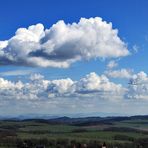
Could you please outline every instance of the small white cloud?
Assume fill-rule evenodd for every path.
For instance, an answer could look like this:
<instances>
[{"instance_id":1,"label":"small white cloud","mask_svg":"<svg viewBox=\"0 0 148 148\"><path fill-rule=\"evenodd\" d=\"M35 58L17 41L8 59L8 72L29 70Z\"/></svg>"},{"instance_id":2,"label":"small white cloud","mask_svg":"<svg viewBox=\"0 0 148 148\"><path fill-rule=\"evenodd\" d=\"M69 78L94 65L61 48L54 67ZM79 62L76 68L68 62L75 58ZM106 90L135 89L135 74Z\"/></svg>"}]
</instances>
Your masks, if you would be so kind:
<instances>
[{"instance_id":1,"label":"small white cloud","mask_svg":"<svg viewBox=\"0 0 148 148\"><path fill-rule=\"evenodd\" d=\"M132 77L133 73L133 71L129 69L122 69L118 70L113 70L105 71L105 73L108 77L117 78L124 78L128 79Z\"/></svg>"},{"instance_id":2,"label":"small white cloud","mask_svg":"<svg viewBox=\"0 0 148 148\"><path fill-rule=\"evenodd\" d=\"M36 73L34 75L33 73L30 77L31 82L32 81L37 80L43 80L44 78L44 76L40 74Z\"/></svg>"},{"instance_id":3,"label":"small white cloud","mask_svg":"<svg viewBox=\"0 0 148 148\"><path fill-rule=\"evenodd\" d=\"M131 99L135 99L142 100L140 99L148 100L148 75L144 72L142 71L134 75L132 75L134 76L130 79L129 86L127 93L125 94L125 98Z\"/></svg>"},{"instance_id":4,"label":"small white cloud","mask_svg":"<svg viewBox=\"0 0 148 148\"><path fill-rule=\"evenodd\" d=\"M57 93L59 95L60 93L60 95L64 94L68 94L69 92L69 94L73 93L73 87L74 81L69 78L64 79L54 80L50 81L48 88L49 93Z\"/></svg>"},{"instance_id":5,"label":"small white cloud","mask_svg":"<svg viewBox=\"0 0 148 148\"><path fill-rule=\"evenodd\" d=\"M114 60L110 61L107 65L107 68L110 69L114 68L118 66L118 63L115 61Z\"/></svg>"},{"instance_id":6,"label":"small white cloud","mask_svg":"<svg viewBox=\"0 0 148 148\"><path fill-rule=\"evenodd\" d=\"M139 50L140 49L139 46L135 45L134 44L133 49L136 54Z\"/></svg>"}]
</instances>

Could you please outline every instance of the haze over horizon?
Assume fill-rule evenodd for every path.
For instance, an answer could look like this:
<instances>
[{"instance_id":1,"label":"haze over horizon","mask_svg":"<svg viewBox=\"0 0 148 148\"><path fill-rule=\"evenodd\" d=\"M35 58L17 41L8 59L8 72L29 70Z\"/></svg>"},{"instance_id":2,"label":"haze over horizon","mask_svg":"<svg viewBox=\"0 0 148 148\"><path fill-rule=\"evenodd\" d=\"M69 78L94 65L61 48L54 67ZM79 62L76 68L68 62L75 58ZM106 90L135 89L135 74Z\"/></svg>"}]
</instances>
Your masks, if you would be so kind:
<instances>
[{"instance_id":1,"label":"haze over horizon","mask_svg":"<svg viewBox=\"0 0 148 148\"><path fill-rule=\"evenodd\" d=\"M0 116L35 114L65 115L67 114L76 115L80 114L89 115L94 113L102 115L144 115L148 114L148 62L147 58L148 52L148 8L148 2L145 0L116 0L112 1L102 0L81 0L83 1L73 0L70 1L66 0L61 1L53 0L21 0L23 1L15 0L13 1L3 0L0 3Z\"/></svg>"}]
</instances>

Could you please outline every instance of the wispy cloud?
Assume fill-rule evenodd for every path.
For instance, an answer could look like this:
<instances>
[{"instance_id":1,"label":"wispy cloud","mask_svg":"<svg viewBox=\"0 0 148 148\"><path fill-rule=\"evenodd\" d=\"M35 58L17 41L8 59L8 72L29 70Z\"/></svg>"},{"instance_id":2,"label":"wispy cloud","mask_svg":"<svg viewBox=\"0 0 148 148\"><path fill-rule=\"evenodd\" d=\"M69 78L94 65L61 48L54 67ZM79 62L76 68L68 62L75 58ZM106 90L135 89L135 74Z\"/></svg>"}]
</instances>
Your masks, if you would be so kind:
<instances>
[{"instance_id":1,"label":"wispy cloud","mask_svg":"<svg viewBox=\"0 0 148 148\"><path fill-rule=\"evenodd\" d=\"M18 76L29 75L35 72L32 70L14 70L10 71L0 72L0 76Z\"/></svg>"}]
</instances>

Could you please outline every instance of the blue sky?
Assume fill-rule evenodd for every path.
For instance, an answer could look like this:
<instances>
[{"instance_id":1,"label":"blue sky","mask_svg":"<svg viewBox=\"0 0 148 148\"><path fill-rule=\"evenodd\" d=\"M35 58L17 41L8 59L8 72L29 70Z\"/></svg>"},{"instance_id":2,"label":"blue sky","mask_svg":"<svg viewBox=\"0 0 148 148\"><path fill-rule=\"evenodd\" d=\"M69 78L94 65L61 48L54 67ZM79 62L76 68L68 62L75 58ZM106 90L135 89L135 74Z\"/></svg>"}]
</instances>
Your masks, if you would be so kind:
<instances>
[{"instance_id":1,"label":"blue sky","mask_svg":"<svg viewBox=\"0 0 148 148\"><path fill-rule=\"evenodd\" d=\"M133 55L133 57L127 57L127 59L120 61L123 67L127 67L133 68L137 71L141 70L148 71L147 67L145 63L147 59L147 54L148 54L146 49L148 45L147 41L147 37L148 33L147 28L148 24L147 9L148 2L145 0L140 1L138 0L133 0L129 1L123 0L107 1L109 0L99 1L95 0L91 1L90 0L84 1L73 1L63 0L62 2L54 0L46 0L42 1L38 0L38 2L33 0L29 1L22 1L16 0L12 2L7 0L1 1L0 12L0 40L6 40L13 36L16 30L21 27L27 27L33 24L42 23L47 28L48 28L59 20L63 20L67 23L78 22L81 17L89 18L99 16L108 22L113 22L113 28L117 28L119 31L119 36L128 44L130 49L132 49L132 46L137 45L141 51L137 54ZM84 74L89 73L87 72L92 71L100 72L100 66L102 71L103 69L102 64L97 64L92 61L94 69L89 66L85 64L81 63L77 64L81 66L85 66ZM83 75L81 71L79 74L79 67L74 69L78 73L70 76L76 79ZM68 72L64 71L60 69L59 73L63 73L69 77L69 72L73 73L73 70L68 70ZM5 69L12 69L17 68L10 66ZM2 71L6 68L4 67L0 70ZM57 72L59 69L53 69ZM40 70L44 73L44 69ZM134 62L138 60L140 62ZM97 67L99 66L99 70Z\"/></svg>"},{"instance_id":2,"label":"blue sky","mask_svg":"<svg viewBox=\"0 0 148 148\"><path fill-rule=\"evenodd\" d=\"M4 108L9 106L9 111L4 111L3 115L12 113L17 114L23 114L28 113L26 107L30 108L30 113L46 113L50 112L53 114L72 112L71 113L83 112L87 114L86 108L82 109L79 109L89 103L91 97L95 98L88 112L110 112L113 114L117 113L121 106L119 104L126 106L127 114L143 114L148 113L148 111L143 104L148 99L148 69L147 65L148 45L148 8L148 0L80 0L37 0L39 1L31 0L12 0L0 0L0 41L9 41L6 46L1 48L2 43L0 42L0 86L1 106ZM77 27L80 27L79 22L81 18L85 18L82 24L83 28L75 31L77 34L84 31L87 34L85 23L89 23L89 19L92 18L92 22L96 21L99 27L93 30L95 26L90 26L93 31L100 29L97 35L99 39L99 44L92 46L85 44L83 41L89 41L89 37L93 38L95 34L91 34L91 36L81 36L82 41L78 42L77 40L78 46L73 50L69 49L76 45L72 42L80 38L76 36L74 39L70 35L70 42L66 35L65 42L61 41L62 36L64 37L65 32L60 36L60 30L62 30L62 23L55 28L52 26L61 20L64 20L64 25L68 28L68 24L73 28L72 22L78 24ZM44 26L43 34L46 29L53 30L53 35L48 32L45 36L40 38L38 43L34 45L31 37L31 41L27 46L28 40L26 34L23 34L23 29L17 34L21 35L16 37L15 32L20 28L28 28L29 26L41 23L42 25L37 26L37 31L42 30L42 26ZM58 55L56 57L48 53L52 46L51 44L43 45L39 45L42 41L43 38L48 41L53 39L53 44L56 48L52 54ZM42 57L36 60L28 59L27 60L22 56L28 49L32 51L26 56L36 56L37 58L42 55ZM131 102L138 104L139 102L139 109L143 108L141 112L134 111L130 113ZM46 85L46 89L43 89L41 94L31 94L33 93L28 91L26 95L24 90L31 88L33 92L39 92L41 84ZM119 91L120 95L116 96L113 95L113 99L106 101L111 91L114 95L117 90ZM18 90L21 95L23 93L28 98L26 102L16 94ZM109 26L110 21L112 26L108 32L98 24ZM102 109L97 111L96 103L100 106L99 102L103 102ZM106 88L103 88L104 78L100 77L103 75L108 79L106 83ZM105 44L100 42L100 39L105 38L107 35L108 39ZM44 111L39 111L45 103L49 104ZM129 80L136 82L137 88L133 85L129 86ZM110 34L115 28L119 32L110 36ZM115 87L115 90L106 90L109 84L110 87ZM65 64L70 64L67 66L61 66L62 61ZM7 97L8 93L14 100ZM74 50L80 50L79 55ZM110 46L108 51L105 51L111 44L113 49ZM124 114L124 106L123 109L120 114ZM101 19L103 20L95 19L97 17L103 18ZM51 61L52 63L48 63L45 67L45 63ZM45 54L43 48L47 48ZM83 51L84 47L89 51ZM94 85L94 81L98 81L98 83ZM34 85L40 86L34 89ZM78 91L77 89L72 87L80 87ZM117 110L113 110L114 106L116 106ZM82 106L76 105L81 102ZM62 91L60 87L66 88ZM74 109L70 111L71 105ZM99 34L104 34L101 38ZM113 53L108 53L111 49ZM1 51L6 54L1 55ZM123 85L120 89L118 85ZM3 89L6 93L4 97ZM43 61L39 61L43 58L45 58ZM55 58L55 60L51 60L50 58ZM11 41L12 37L16 38ZM41 50L39 46L43 46ZM47 57L49 61L45 61ZM86 102L82 99L86 98ZM36 100L34 104L32 100ZM118 38L121 41L118 43ZM116 53L119 51L120 55ZM24 45L22 42L25 40ZM47 53L46 57L43 56ZM22 84L18 83L19 80ZM22 111L19 110L23 107ZM17 42L21 40L21 43ZM88 58L88 52L90 55ZM100 90L102 94L100 96ZM102 98L97 100L96 98ZM20 52L20 47L22 51ZM94 52L92 51L94 47Z\"/></svg>"}]
</instances>

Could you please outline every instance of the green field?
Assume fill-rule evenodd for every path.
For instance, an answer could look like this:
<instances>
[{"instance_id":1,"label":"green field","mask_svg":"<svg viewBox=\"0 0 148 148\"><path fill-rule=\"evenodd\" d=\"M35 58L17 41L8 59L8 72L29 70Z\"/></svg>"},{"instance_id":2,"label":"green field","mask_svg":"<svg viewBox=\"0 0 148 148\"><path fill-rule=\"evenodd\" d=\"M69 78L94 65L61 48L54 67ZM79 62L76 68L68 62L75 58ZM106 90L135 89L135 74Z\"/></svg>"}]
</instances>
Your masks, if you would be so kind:
<instances>
[{"instance_id":1,"label":"green field","mask_svg":"<svg viewBox=\"0 0 148 148\"><path fill-rule=\"evenodd\" d=\"M32 141L32 145L28 146L29 147L35 148L37 144L41 144L46 145L46 147L52 148L61 147L61 148L72 147L73 143L77 144L78 143L85 143L90 147L92 147L88 145L94 145L95 143L95 147L100 147L101 143L106 142L110 148L115 146L128 148L129 147L133 148L139 146L137 145L141 145L141 147L148 147L147 143L148 139L148 120L131 120L117 121L113 121L109 124L105 123L92 125L87 125L83 126L63 124L54 124L46 123L38 121L31 120L29 121L0 121L0 148L12 148L14 147L25 148L22 143L30 141L30 144ZM22 146L18 146L19 143Z\"/></svg>"}]
</instances>

